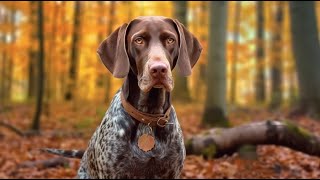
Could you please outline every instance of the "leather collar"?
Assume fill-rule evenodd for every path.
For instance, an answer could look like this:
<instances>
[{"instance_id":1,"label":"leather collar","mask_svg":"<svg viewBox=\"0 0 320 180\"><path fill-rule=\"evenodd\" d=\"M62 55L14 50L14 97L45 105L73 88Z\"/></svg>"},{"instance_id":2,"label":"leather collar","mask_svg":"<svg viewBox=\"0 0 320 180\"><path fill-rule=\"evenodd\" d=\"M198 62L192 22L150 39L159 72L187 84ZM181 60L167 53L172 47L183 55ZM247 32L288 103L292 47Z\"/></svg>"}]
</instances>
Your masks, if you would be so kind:
<instances>
[{"instance_id":1,"label":"leather collar","mask_svg":"<svg viewBox=\"0 0 320 180\"><path fill-rule=\"evenodd\" d=\"M165 113L166 114L151 114L142 112L138 110L134 107L127 101L126 100L123 94L123 92L121 92L121 101L124 108L127 113L135 119L150 126L154 127L158 126L161 127L165 127L165 125L169 122L171 109L171 106L169 107Z\"/></svg>"}]
</instances>

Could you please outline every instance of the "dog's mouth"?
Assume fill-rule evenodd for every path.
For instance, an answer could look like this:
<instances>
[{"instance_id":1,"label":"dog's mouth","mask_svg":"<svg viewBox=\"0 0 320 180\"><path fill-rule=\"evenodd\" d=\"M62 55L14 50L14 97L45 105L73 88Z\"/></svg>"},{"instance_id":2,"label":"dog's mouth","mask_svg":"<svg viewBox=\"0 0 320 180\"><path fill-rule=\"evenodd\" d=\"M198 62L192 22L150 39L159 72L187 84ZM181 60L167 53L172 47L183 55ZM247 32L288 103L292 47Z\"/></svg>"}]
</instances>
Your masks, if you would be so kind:
<instances>
[{"instance_id":1,"label":"dog's mouth","mask_svg":"<svg viewBox=\"0 0 320 180\"><path fill-rule=\"evenodd\" d=\"M141 77L138 82L138 84L140 88L143 92L148 92L153 88L162 88L169 92L171 92L174 86L174 84L172 78L168 77L159 79L148 78L146 77Z\"/></svg>"}]
</instances>

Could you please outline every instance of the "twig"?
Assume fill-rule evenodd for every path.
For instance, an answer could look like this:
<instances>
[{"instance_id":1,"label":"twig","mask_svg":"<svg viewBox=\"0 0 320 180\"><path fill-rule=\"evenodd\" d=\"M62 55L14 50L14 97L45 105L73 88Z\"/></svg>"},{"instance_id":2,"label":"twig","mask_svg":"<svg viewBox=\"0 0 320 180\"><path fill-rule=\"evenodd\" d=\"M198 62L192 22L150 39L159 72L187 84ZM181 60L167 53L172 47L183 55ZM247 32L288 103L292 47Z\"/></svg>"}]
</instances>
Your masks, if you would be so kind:
<instances>
[{"instance_id":1,"label":"twig","mask_svg":"<svg viewBox=\"0 0 320 180\"><path fill-rule=\"evenodd\" d=\"M20 130L12 125L3 121L0 121L0 126L1 126L5 127L14 132L20 136L24 137L25 135L25 133Z\"/></svg>"},{"instance_id":2,"label":"twig","mask_svg":"<svg viewBox=\"0 0 320 180\"><path fill-rule=\"evenodd\" d=\"M50 168L60 166L68 166L69 164L69 160L65 158L59 157L58 158L54 158L46 160L29 161L23 162L22 163L18 165L18 167L23 168L30 168L34 167L43 168Z\"/></svg>"}]
</instances>

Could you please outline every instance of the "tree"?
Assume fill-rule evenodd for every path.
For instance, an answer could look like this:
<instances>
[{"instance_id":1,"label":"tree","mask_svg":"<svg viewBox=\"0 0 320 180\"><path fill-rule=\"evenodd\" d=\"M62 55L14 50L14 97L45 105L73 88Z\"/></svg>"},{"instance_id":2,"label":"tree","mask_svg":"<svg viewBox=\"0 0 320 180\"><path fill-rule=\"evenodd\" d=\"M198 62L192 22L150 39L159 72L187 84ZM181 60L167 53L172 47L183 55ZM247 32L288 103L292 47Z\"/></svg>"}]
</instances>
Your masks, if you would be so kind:
<instances>
[{"instance_id":1,"label":"tree","mask_svg":"<svg viewBox=\"0 0 320 180\"><path fill-rule=\"evenodd\" d=\"M32 44L31 44L29 48L29 62L28 69L29 73L28 78L28 99L34 99L35 95L35 89L37 89L37 83L35 83L36 75L35 64L38 57L37 54L37 46ZM36 2L31 1L29 4L30 8L30 16L29 20L30 26L35 27L36 25L37 13ZM37 32L36 28L31 28L30 35L30 40L31 42L35 42L37 39Z\"/></svg>"},{"instance_id":2,"label":"tree","mask_svg":"<svg viewBox=\"0 0 320 180\"><path fill-rule=\"evenodd\" d=\"M264 31L264 2L262 1L257 1L257 11L256 9L257 15L257 19L256 17L257 25L257 30L256 37L257 41L256 46L257 50L256 51L256 67L257 71L255 79L255 97L257 102L262 104L265 100L266 95L265 94L265 88L266 90L265 83L265 76L264 72L265 64L265 53L264 36L265 32Z\"/></svg>"},{"instance_id":3,"label":"tree","mask_svg":"<svg viewBox=\"0 0 320 180\"><path fill-rule=\"evenodd\" d=\"M77 1L75 2L74 19L74 25L72 37L71 57L70 62L71 60L71 64L70 64L68 77L69 79L65 96L65 100L72 100L74 97L76 92L77 86L77 76L78 72L79 56L79 50L80 46L79 45L80 35L81 29L80 31L81 24L80 20L81 16L81 2Z\"/></svg>"},{"instance_id":4,"label":"tree","mask_svg":"<svg viewBox=\"0 0 320 180\"><path fill-rule=\"evenodd\" d=\"M52 53L48 53L47 57L46 70L47 70L46 73L46 100L49 102L51 100L54 88L53 89L54 80L54 76L53 76L55 73L54 65L55 55L57 51L56 44L58 25L58 19L60 16L59 5L57 2L53 2L53 9L50 17L52 21L50 37L50 46L49 51ZM48 106L49 108L49 103Z\"/></svg>"},{"instance_id":5,"label":"tree","mask_svg":"<svg viewBox=\"0 0 320 180\"><path fill-rule=\"evenodd\" d=\"M191 100L190 92L188 86L188 81L187 77L182 77L181 75L177 74L175 74L175 87L173 91L173 95L175 100L186 102ZM187 3L186 1L174 1L174 11L175 9L174 15L181 23L187 27Z\"/></svg>"},{"instance_id":6,"label":"tree","mask_svg":"<svg viewBox=\"0 0 320 180\"><path fill-rule=\"evenodd\" d=\"M238 51L239 37L239 33L241 10L241 1L237 1L236 3L234 21L234 27L233 38L234 42L233 47L232 53L233 51L233 57L231 73L231 87L230 85L231 95L230 100L233 105L236 101L236 95L237 79L236 72L237 74L236 68L238 56Z\"/></svg>"},{"instance_id":7,"label":"tree","mask_svg":"<svg viewBox=\"0 0 320 180\"><path fill-rule=\"evenodd\" d=\"M320 117L320 73L319 69L320 65L320 48L318 36L317 24L315 10L315 5L314 1L304 1L300 2L292 1L290 3L291 28L293 53L296 65L298 78L299 92L299 105L296 111L294 111L291 115L298 113L306 113L310 114L314 116Z\"/></svg>"},{"instance_id":8,"label":"tree","mask_svg":"<svg viewBox=\"0 0 320 180\"><path fill-rule=\"evenodd\" d=\"M67 84L68 78L68 74L67 70L62 70L64 71L60 71L57 78L59 93L64 98L65 95L67 90ZM57 52L58 50L57 56L59 57L60 61L60 65L63 64L62 67L66 68L65 66L67 65L70 60L68 58L68 54L69 56L68 49L67 51L69 44L67 43L62 43L61 46L57 47L58 48ZM58 25L58 27L62 27L67 25L65 24L68 24L68 17L67 19L68 13L68 7L67 9L68 2L64 1L63 0L60 4L60 22ZM58 28L58 33L62 35L58 36L57 37L57 41L66 42L69 36L69 33L67 28Z\"/></svg>"},{"instance_id":9,"label":"tree","mask_svg":"<svg viewBox=\"0 0 320 180\"><path fill-rule=\"evenodd\" d=\"M8 74L6 75L7 77L7 86L5 91L6 93L5 98L8 100L10 100L12 91L13 71L13 66L14 60L13 55L12 53L10 57L8 60ZM10 31L11 42L10 40L11 45L10 50L11 48L11 52L14 52L16 37L16 29L15 25L16 23L16 19L15 14L16 16L16 10L14 4L11 4L10 20L11 32Z\"/></svg>"},{"instance_id":10,"label":"tree","mask_svg":"<svg viewBox=\"0 0 320 180\"><path fill-rule=\"evenodd\" d=\"M225 55L226 49L226 40L227 6L227 2L223 1L210 1L209 26L209 50L207 70L207 89L205 107L204 115L202 120L203 124L212 125L222 126L226 126L228 123L226 116L226 65L226 59Z\"/></svg>"},{"instance_id":11,"label":"tree","mask_svg":"<svg viewBox=\"0 0 320 180\"><path fill-rule=\"evenodd\" d=\"M40 130L40 120L42 108L42 104L44 87L44 64L43 62L45 57L44 42L44 27L43 20L44 22L43 11L43 4L42 0L37 2L38 8L38 32L39 52L39 56L37 64L38 68L38 72L37 79L38 83L37 96L36 110L31 129L34 131L39 132Z\"/></svg>"},{"instance_id":12,"label":"tree","mask_svg":"<svg viewBox=\"0 0 320 180\"><path fill-rule=\"evenodd\" d=\"M281 105L282 99L282 87L281 89L282 81L282 47L281 49L282 41L282 37L283 15L283 8L284 2L278 1L276 5L275 14L273 17L274 21L272 36L271 49L271 80L271 99L270 108L275 109L273 108L277 108Z\"/></svg>"},{"instance_id":13,"label":"tree","mask_svg":"<svg viewBox=\"0 0 320 180\"><path fill-rule=\"evenodd\" d=\"M3 46L1 52L2 61L1 66L1 76L0 93L0 99L2 103L4 103L6 94L5 90L6 90L6 83L7 79L6 76L7 72L6 74L7 67L6 69L7 57L7 52L5 47L6 45L6 32L2 30L1 32L2 34L1 38L2 46ZM7 14L5 14L1 17L0 21L2 24L6 23L7 19Z\"/></svg>"}]
</instances>

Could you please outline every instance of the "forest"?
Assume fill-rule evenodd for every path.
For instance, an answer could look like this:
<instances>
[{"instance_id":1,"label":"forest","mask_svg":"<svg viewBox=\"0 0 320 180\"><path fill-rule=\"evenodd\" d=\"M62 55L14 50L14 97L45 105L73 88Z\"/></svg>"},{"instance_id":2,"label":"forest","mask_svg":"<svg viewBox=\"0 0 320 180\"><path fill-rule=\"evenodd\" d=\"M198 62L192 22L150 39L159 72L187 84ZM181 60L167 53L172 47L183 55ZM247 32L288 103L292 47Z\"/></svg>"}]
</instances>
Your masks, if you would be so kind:
<instances>
[{"instance_id":1,"label":"forest","mask_svg":"<svg viewBox=\"0 0 320 180\"><path fill-rule=\"evenodd\" d=\"M192 69L192 74L187 77L181 76L176 69L173 70L174 86L171 97L182 130L187 154L181 174L182 179L197 178L320 178L320 2L315 1L72 1L0 1L0 178L75 178L80 164L80 159L60 157L43 151L44 148L85 150L92 135L100 124L115 94L124 82L124 78L115 78L106 68L97 54L98 45L120 26L140 16L163 16L179 20L199 41L203 49L198 61Z\"/></svg>"}]
</instances>

